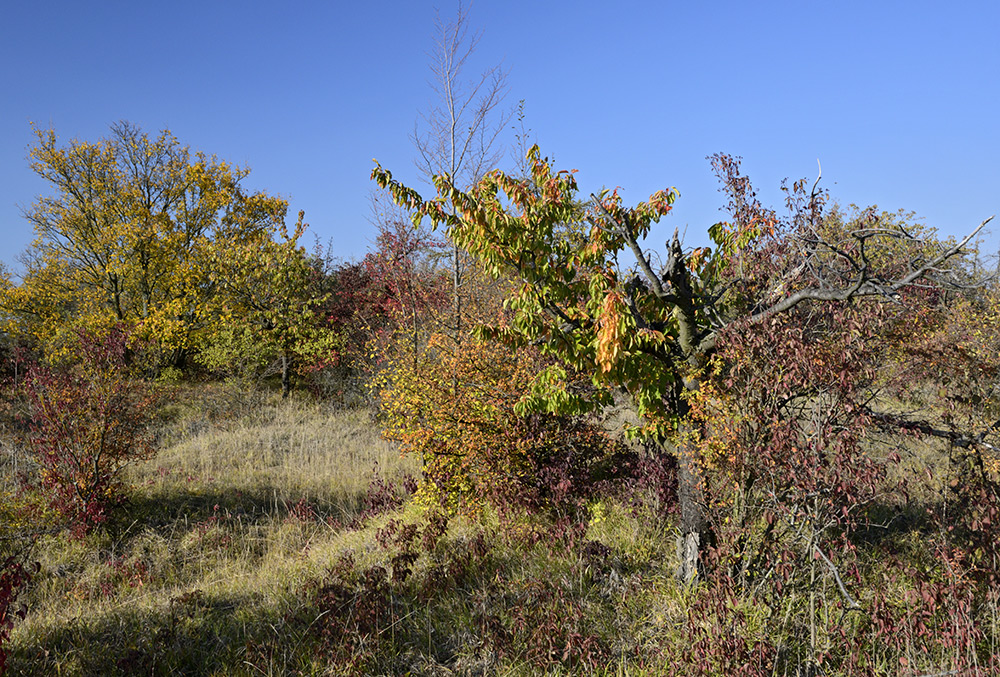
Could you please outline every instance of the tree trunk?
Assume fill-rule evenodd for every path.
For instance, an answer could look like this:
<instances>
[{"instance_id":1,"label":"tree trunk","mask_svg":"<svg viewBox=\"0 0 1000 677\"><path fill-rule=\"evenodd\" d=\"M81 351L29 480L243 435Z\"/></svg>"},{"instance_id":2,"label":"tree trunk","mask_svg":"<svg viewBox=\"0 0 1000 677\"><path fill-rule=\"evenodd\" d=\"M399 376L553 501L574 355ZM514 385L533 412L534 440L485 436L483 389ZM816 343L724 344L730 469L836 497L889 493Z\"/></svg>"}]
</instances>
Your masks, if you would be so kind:
<instances>
[{"instance_id":1,"label":"tree trunk","mask_svg":"<svg viewBox=\"0 0 1000 677\"><path fill-rule=\"evenodd\" d=\"M698 442L703 432L690 422L690 413L686 398L680 397L679 402L681 424L677 449L678 463L677 490L680 513L679 534L677 541L678 566L677 577L684 584L694 583L703 572L704 565L702 558L703 549L711 543L712 536L705 512L705 477L698 453ZM685 389L691 392L697 390L700 384L697 379L685 379Z\"/></svg>"},{"instance_id":2,"label":"tree trunk","mask_svg":"<svg viewBox=\"0 0 1000 677\"><path fill-rule=\"evenodd\" d=\"M458 245L454 245L453 254L453 294L454 334L456 343L461 345L461 331L462 323L461 314L462 310L461 303L461 289L462 281L460 267L460 263L461 251ZM453 206L453 212L455 211Z\"/></svg>"},{"instance_id":3,"label":"tree trunk","mask_svg":"<svg viewBox=\"0 0 1000 677\"><path fill-rule=\"evenodd\" d=\"M701 328L697 310L699 301L679 236L676 230L670 245L670 256L666 268L670 285L676 298L672 314L677 323L677 343L684 356L684 364L678 364L678 375L684 375L677 384L679 390L676 394L677 412L680 422L678 446L678 500L680 512L678 547L678 579L685 584L694 582L699 577L699 570L703 565L701 555L704 547L709 544L710 534L705 513L705 479L698 452L701 431L692 423L688 396L700 391L700 379L698 375L703 367L707 356L700 342Z\"/></svg>"},{"instance_id":4,"label":"tree trunk","mask_svg":"<svg viewBox=\"0 0 1000 677\"><path fill-rule=\"evenodd\" d=\"M705 513L704 490L704 475L696 455L695 442L690 439L683 439L678 449L678 502L680 510L679 535L677 541L678 566L677 577L683 583L688 584L697 580L703 569L702 550L710 541L710 533Z\"/></svg>"},{"instance_id":5,"label":"tree trunk","mask_svg":"<svg viewBox=\"0 0 1000 677\"><path fill-rule=\"evenodd\" d=\"M282 390L282 399L287 399L290 393L291 387L290 362L286 351L281 354L281 368L282 372L281 376Z\"/></svg>"}]
</instances>

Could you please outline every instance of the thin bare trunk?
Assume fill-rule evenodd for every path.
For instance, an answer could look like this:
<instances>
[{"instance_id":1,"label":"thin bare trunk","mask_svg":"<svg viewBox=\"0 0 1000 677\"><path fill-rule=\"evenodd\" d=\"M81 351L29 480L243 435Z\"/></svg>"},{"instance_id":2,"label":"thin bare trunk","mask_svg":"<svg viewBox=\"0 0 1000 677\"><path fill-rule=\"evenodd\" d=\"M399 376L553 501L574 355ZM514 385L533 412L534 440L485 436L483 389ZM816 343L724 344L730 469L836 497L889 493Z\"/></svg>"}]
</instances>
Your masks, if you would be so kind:
<instances>
[{"instance_id":1,"label":"thin bare trunk","mask_svg":"<svg viewBox=\"0 0 1000 677\"><path fill-rule=\"evenodd\" d=\"M469 34L468 8L460 4L454 19L447 21L438 16L436 24L437 33L434 51L431 55L432 86L439 97L438 105L422 115L427 131L419 132L416 125L412 138L419 155L418 166L428 179L440 174L446 174L464 188L472 185L493 168L503 155L495 143L512 117L512 112L500 109L507 91L506 71L498 65L485 71L477 78L466 80L464 71L467 61L476 49L481 33ZM457 343L461 343L463 300L462 250L455 244L452 253L452 278L453 288L451 333Z\"/></svg>"},{"instance_id":2,"label":"thin bare trunk","mask_svg":"<svg viewBox=\"0 0 1000 677\"><path fill-rule=\"evenodd\" d=\"M282 398L286 400L289 395L291 390L291 375L290 371L291 367L287 351L283 351L281 355L281 371L282 393Z\"/></svg>"},{"instance_id":3,"label":"thin bare trunk","mask_svg":"<svg viewBox=\"0 0 1000 677\"><path fill-rule=\"evenodd\" d=\"M461 297L461 288L462 282L460 266L461 249L455 244L453 252L453 297L454 319L454 330L456 343L461 343L461 314L462 310Z\"/></svg>"}]
</instances>

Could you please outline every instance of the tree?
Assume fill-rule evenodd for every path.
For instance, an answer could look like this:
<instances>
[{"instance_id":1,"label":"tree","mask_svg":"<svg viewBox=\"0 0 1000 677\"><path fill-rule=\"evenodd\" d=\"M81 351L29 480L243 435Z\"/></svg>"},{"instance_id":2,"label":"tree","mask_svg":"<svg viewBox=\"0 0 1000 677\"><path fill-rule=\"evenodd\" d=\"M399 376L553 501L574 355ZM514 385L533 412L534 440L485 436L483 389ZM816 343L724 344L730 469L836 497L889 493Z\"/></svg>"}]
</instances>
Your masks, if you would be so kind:
<instances>
[{"instance_id":1,"label":"tree","mask_svg":"<svg viewBox=\"0 0 1000 677\"><path fill-rule=\"evenodd\" d=\"M432 312L447 305L446 275L436 266L445 243L422 227L413 228L404 215L383 212L377 222L378 233L374 248L361 260L369 285L364 303L369 307L368 328L376 333L383 332L396 333L399 341L408 345L397 349L409 353L409 358L414 364L421 349L420 330ZM379 341L383 351L389 348L384 341Z\"/></svg>"},{"instance_id":2,"label":"tree","mask_svg":"<svg viewBox=\"0 0 1000 677\"><path fill-rule=\"evenodd\" d=\"M722 333L729 327L755 325L806 304L842 302L863 297L892 301L915 284L948 285L959 283L959 269L948 266L968 252L967 246L986 221L958 243L915 238L900 224L880 224L874 212L837 234L823 229L824 196L815 185L810 193L800 181L788 190L793 216L784 222L760 205L735 159L718 155L712 160L730 202L731 221L708 228L715 248L684 249L676 230L661 260L640 245L678 196L676 189L661 190L632 208L624 206L616 191L592 195L588 210L582 211L575 200L577 188L572 172L554 172L535 146L530 152L531 178L515 179L498 170L488 173L467 193L448 174L436 177L437 198L427 201L376 164L372 177L391 192L398 203L445 226L451 238L492 273L516 276L522 283L506 304L514 316L509 326L488 328L483 332L513 345L535 344L576 371L592 374L594 390L585 394L566 388L566 370L556 366L541 373L523 407L566 413L591 411L610 404L614 390L626 391L643 423L634 432L662 444L673 442L679 458L678 497L680 506L679 577L686 582L697 578L703 548L711 537L704 510L705 472L697 451L707 432L691 411ZM587 223L590 232L578 242L564 236L566 224ZM634 269L622 270L617 255L627 250L636 258Z\"/></svg>"},{"instance_id":3,"label":"tree","mask_svg":"<svg viewBox=\"0 0 1000 677\"><path fill-rule=\"evenodd\" d=\"M474 53L482 33L469 35L468 11L460 2L454 21L445 21L437 14L435 47L431 55L432 87L439 103L422 117L427 127L422 133L418 123L411 138L420 155L417 165L428 180L439 174L446 174L465 190L476 183L484 173L496 165L504 151L497 146L497 140L511 118L511 112L501 109L507 90L507 72L499 65L487 69L477 78L464 81L466 65ZM455 338L460 341L462 325L462 300L465 263L460 246L456 242L452 251L452 293L453 313L452 328Z\"/></svg>"},{"instance_id":4,"label":"tree","mask_svg":"<svg viewBox=\"0 0 1000 677\"><path fill-rule=\"evenodd\" d=\"M124 327L135 340L156 340L168 362L180 365L192 344L193 336L205 321L204 310L216 287L210 275L209 249L213 244L242 245L267 241L285 219L286 201L260 193L246 193L240 185L249 172L201 153L193 153L165 129L154 139L126 121L112 125L109 137L96 143L75 140L60 147L54 131L36 130L37 144L31 151L32 169L52 186L53 195L39 198L24 214L34 227L36 238L25 256L26 269L21 284L0 289L0 307L9 326L37 338L51 353L68 352L78 329L107 331L114 326Z\"/></svg>"},{"instance_id":5,"label":"tree","mask_svg":"<svg viewBox=\"0 0 1000 677\"><path fill-rule=\"evenodd\" d=\"M302 211L291 233L283 223L280 227L277 240L267 239L251 242L214 242L210 249L210 282L217 290L210 309L213 318L199 357L204 365L218 369L236 363L255 371L277 363L280 371L283 398L289 395L293 385L293 375L321 362L335 350L339 336L329 328L321 312L327 296L316 294L317 278L321 273L315 269L305 249L298 244L307 227Z\"/></svg>"}]
</instances>

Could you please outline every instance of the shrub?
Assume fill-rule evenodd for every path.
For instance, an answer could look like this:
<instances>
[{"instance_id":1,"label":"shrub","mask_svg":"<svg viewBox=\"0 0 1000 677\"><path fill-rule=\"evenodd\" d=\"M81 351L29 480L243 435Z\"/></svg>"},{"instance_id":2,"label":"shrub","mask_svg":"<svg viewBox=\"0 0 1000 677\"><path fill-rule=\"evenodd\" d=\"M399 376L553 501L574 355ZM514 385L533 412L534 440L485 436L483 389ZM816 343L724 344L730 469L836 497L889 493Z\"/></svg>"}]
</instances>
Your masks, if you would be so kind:
<instances>
[{"instance_id":1,"label":"shrub","mask_svg":"<svg viewBox=\"0 0 1000 677\"><path fill-rule=\"evenodd\" d=\"M358 573L353 558L345 556L334 567L326 578L311 593L313 603L319 610L311 630L319 636L318 652L335 667L350 673L366 672L365 668L377 658L380 641L384 632L394 621L391 598L391 586L387 571L381 566L372 566Z\"/></svg>"},{"instance_id":2,"label":"shrub","mask_svg":"<svg viewBox=\"0 0 1000 677\"><path fill-rule=\"evenodd\" d=\"M524 506L556 516L573 516L610 481L625 474L628 459L625 450L598 427L582 418L543 413L519 413L518 405L529 392L535 375L546 365L541 355L529 348L514 350L491 341L469 336L460 344L446 335L435 334L415 363L407 359L396 360L383 374L386 383L379 396L385 436L401 443L403 452L415 454L422 459L425 482L420 495L450 509L473 508L485 499L499 506L510 504Z\"/></svg>"},{"instance_id":3,"label":"shrub","mask_svg":"<svg viewBox=\"0 0 1000 677\"><path fill-rule=\"evenodd\" d=\"M154 393L143 383L129 378L127 364L129 353L126 334L114 330L101 339L81 332L79 337L80 363L63 369L36 365L30 369L25 384L31 415L29 449L39 467L38 485L48 503L79 536L106 520L110 511L124 501L124 488L119 475L128 462L152 456L154 451L148 431L156 399Z\"/></svg>"},{"instance_id":4,"label":"shrub","mask_svg":"<svg viewBox=\"0 0 1000 677\"><path fill-rule=\"evenodd\" d=\"M25 563L23 556L12 555L5 558L0 564L0 674L4 674L6 670L7 654L6 644L11 630L16 620L24 618L27 611L26 606L18 604L18 595L30 580L32 575L38 568L38 564L30 565Z\"/></svg>"}]
</instances>

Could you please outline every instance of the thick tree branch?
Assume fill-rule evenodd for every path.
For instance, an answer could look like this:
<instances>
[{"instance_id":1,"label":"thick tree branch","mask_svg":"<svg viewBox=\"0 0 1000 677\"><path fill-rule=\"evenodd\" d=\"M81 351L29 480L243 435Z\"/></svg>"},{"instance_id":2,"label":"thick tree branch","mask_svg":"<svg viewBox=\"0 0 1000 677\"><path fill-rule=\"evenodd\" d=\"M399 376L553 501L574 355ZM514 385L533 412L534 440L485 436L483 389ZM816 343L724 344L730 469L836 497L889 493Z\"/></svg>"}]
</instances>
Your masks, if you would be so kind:
<instances>
[{"instance_id":1,"label":"thick tree branch","mask_svg":"<svg viewBox=\"0 0 1000 677\"><path fill-rule=\"evenodd\" d=\"M623 224L606 209L597 196L592 193L591 197L596 207L615 227L615 233L622 237L636 259L654 294L660 299L664 299L668 294L663 288L659 277L652 271L648 257L636 240L629 223ZM592 225L597 225L592 219Z\"/></svg>"}]
</instances>

